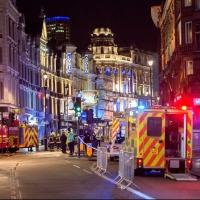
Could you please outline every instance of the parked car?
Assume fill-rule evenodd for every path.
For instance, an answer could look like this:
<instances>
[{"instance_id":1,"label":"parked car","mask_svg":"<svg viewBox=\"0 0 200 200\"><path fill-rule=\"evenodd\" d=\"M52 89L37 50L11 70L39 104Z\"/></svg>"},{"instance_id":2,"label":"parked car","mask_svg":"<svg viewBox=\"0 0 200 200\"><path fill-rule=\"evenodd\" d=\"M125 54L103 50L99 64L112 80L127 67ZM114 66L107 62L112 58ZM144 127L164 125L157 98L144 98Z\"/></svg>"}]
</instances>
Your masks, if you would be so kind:
<instances>
[{"instance_id":1,"label":"parked car","mask_svg":"<svg viewBox=\"0 0 200 200\"><path fill-rule=\"evenodd\" d=\"M117 160L119 157L119 153L121 149L122 151L122 144L125 138L123 137L119 137L121 138L116 138L115 142L114 143L110 143L109 148L108 146L108 151L110 154L110 160L113 161L114 161L115 157Z\"/></svg>"}]
</instances>

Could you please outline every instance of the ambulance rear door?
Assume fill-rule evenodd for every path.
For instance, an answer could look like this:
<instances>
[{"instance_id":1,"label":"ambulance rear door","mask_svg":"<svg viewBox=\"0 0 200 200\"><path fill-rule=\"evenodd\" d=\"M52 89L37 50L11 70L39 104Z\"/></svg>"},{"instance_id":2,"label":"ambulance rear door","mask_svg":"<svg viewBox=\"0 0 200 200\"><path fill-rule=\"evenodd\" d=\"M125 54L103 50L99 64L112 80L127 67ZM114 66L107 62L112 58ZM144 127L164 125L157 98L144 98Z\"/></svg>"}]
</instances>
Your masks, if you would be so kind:
<instances>
[{"instance_id":1,"label":"ambulance rear door","mask_svg":"<svg viewBox=\"0 0 200 200\"><path fill-rule=\"evenodd\" d=\"M165 145L164 141L165 133L165 126L164 111L160 110L159 111L155 110L156 111L151 110L153 111L145 111L139 115L138 122L138 135L139 143L138 141L139 155L138 155L143 161L143 168L158 169L163 169L165 166Z\"/></svg>"}]
</instances>

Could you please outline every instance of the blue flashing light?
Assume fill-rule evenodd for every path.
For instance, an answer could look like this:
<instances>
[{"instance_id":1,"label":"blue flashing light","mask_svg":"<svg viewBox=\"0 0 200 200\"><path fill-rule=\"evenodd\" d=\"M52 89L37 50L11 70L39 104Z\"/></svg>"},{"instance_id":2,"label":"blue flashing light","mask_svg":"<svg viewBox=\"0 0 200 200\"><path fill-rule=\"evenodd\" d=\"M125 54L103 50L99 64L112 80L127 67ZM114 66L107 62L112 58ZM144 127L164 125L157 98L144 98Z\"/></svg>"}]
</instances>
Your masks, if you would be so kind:
<instances>
[{"instance_id":1,"label":"blue flashing light","mask_svg":"<svg viewBox=\"0 0 200 200\"><path fill-rule=\"evenodd\" d=\"M66 22L70 20L70 18L66 16L57 16L55 17L50 17L46 18L46 21L49 22L64 21L66 21Z\"/></svg>"},{"instance_id":2,"label":"blue flashing light","mask_svg":"<svg viewBox=\"0 0 200 200\"><path fill-rule=\"evenodd\" d=\"M153 175L153 176L156 175L161 175L163 173L159 170L151 170L149 171L145 171L145 175L149 176L148 175L150 176Z\"/></svg>"},{"instance_id":3,"label":"blue flashing light","mask_svg":"<svg viewBox=\"0 0 200 200\"><path fill-rule=\"evenodd\" d=\"M194 98L193 100L193 104L197 106L198 105L200 105L200 98Z\"/></svg>"},{"instance_id":4,"label":"blue flashing light","mask_svg":"<svg viewBox=\"0 0 200 200\"><path fill-rule=\"evenodd\" d=\"M140 106L139 104L138 109L145 109L145 106L141 105Z\"/></svg>"}]
</instances>

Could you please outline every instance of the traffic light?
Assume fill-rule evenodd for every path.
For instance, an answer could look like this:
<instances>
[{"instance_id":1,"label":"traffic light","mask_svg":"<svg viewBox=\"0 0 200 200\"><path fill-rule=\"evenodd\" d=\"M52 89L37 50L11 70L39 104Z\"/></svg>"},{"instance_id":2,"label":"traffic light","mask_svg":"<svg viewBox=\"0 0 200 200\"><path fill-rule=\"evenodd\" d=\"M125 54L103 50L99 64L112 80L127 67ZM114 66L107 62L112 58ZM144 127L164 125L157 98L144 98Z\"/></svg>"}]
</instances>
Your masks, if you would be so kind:
<instances>
[{"instance_id":1,"label":"traffic light","mask_svg":"<svg viewBox=\"0 0 200 200\"><path fill-rule=\"evenodd\" d=\"M88 111L87 109L87 122L88 124L92 124L93 122L93 109L89 109Z\"/></svg>"},{"instance_id":2,"label":"traffic light","mask_svg":"<svg viewBox=\"0 0 200 200\"><path fill-rule=\"evenodd\" d=\"M81 98L80 97L77 97L73 98L74 103L74 107L75 115L76 117L80 117L81 115Z\"/></svg>"}]
</instances>

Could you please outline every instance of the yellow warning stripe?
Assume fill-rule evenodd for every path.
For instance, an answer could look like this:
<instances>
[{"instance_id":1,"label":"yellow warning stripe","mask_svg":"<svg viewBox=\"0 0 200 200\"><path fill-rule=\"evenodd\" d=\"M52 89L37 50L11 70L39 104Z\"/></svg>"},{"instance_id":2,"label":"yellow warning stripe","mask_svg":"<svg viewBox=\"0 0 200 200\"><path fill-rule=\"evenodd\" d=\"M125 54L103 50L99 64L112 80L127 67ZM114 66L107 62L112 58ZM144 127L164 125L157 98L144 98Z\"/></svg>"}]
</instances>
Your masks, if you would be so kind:
<instances>
[{"instance_id":1,"label":"yellow warning stripe","mask_svg":"<svg viewBox=\"0 0 200 200\"><path fill-rule=\"evenodd\" d=\"M193 114L189 113L188 114L187 118L188 116L187 123L187 158L191 158L192 156L192 115Z\"/></svg>"},{"instance_id":2,"label":"yellow warning stripe","mask_svg":"<svg viewBox=\"0 0 200 200\"><path fill-rule=\"evenodd\" d=\"M158 143L157 138L147 136L147 134L145 130L143 133L144 138L145 139L143 140L147 142L143 145L144 154L143 155L144 167L161 167L160 165L160 163L163 167L164 163L162 160L162 157L164 157L164 145ZM151 112L153 113L148 113L147 117L161 117L163 119L164 116L163 113L159 113ZM153 147L154 148L156 152L151 152L153 151ZM162 132L163 130L163 124L162 126ZM163 134L160 136L163 137ZM159 164L159 166L156 165ZM146 122L147 124L147 121Z\"/></svg>"},{"instance_id":3,"label":"yellow warning stripe","mask_svg":"<svg viewBox=\"0 0 200 200\"><path fill-rule=\"evenodd\" d=\"M112 127L112 134L111 139L114 140L116 136L118 131L119 131L119 128L120 124L119 119L115 119L113 122Z\"/></svg>"},{"instance_id":4,"label":"yellow warning stripe","mask_svg":"<svg viewBox=\"0 0 200 200\"><path fill-rule=\"evenodd\" d=\"M25 138L24 146L27 147L34 146L38 146L38 139L37 128L33 127L27 127L26 126L25 131L24 140Z\"/></svg>"}]
</instances>

